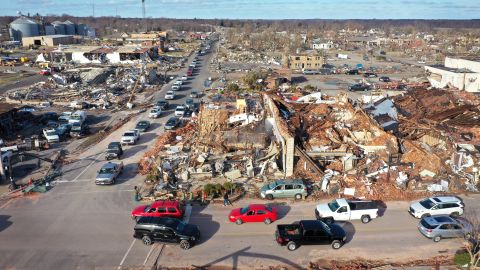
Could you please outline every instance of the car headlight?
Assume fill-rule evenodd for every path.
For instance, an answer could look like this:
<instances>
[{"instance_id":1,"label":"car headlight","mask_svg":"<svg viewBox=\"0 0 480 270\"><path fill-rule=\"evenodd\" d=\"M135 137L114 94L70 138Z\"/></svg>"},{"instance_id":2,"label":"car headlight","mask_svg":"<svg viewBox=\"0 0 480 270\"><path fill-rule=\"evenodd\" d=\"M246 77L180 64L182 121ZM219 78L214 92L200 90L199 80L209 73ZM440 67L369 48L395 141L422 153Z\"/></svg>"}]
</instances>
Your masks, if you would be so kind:
<instances>
[{"instance_id":1,"label":"car headlight","mask_svg":"<svg viewBox=\"0 0 480 270\"><path fill-rule=\"evenodd\" d=\"M193 236L190 238L190 240L195 241L196 238Z\"/></svg>"},{"instance_id":2,"label":"car headlight","mask_svg":"<svg viewBox=\"0 0 480 270\"><path fill-rule=\"evenodd\" d=\"M235 217L234 216L230 216L230 219L234 219Z\"/></svg>"}]
</instances>

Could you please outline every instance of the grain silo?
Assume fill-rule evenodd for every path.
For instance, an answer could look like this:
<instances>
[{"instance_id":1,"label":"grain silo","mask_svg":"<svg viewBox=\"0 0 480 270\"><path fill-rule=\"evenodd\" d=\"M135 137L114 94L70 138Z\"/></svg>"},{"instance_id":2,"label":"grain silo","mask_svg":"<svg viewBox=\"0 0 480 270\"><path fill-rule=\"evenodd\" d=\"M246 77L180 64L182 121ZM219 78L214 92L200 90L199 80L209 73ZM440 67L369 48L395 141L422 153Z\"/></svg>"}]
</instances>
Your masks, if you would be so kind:
<instances>
[{"instance_id":1,"label":"grain silo","mask_svg":"<svg viewBox=\"0 0 480 270\"><path fill-rule=\"evenodd\" d=\"M76 34L75 30L76 31L75 27L76 27L74 23L68 20L67 20L63 23L65 26L65 31L67 35L74 35Z\"/></svg>"},{"instance_id":2,"label":"grain silo","mask_svg":"<svg viewBox=\"0 0 480 270\"><path fill-rule=\"evenodd\" d=\"M46 24L44 25L45 35L55 35L55 29L53 25L49 24Z\"/></svg>"},{"instance_id":3,"label":"grain silo","mask_svg":"<svg viewBox=\"0 0 480 270\"><path fill-rule=\"evenodd\" d=\"M55 34L60 35L65 35L66 33L65 26L63 22L57 21L55 21L51 23L53 26L55 30Z\"/></svg>"},{"instance_id":4,"label":"grain silo","mask_svg":"<svg viewBox=\"0 0 480 270\"><path fill-rule=\"evenodd\" d=\"M21 41L22 37L26 37L39 36L40 26L40 24L33 19L23 16L22 16L10 23L10 36L16 41Z\"/></svg>"},{"instance_id":5,"label":"grain silo","mask_svg":"<svg viewBox=\"0 0 480 270\"><path fill-rule=\"evenodd\" d=\"M88 32L87 26L84 24L77 24L77 30L76 32L78 35L85 36L87 35L87 30Z\"/></svg>"}]
</instances>

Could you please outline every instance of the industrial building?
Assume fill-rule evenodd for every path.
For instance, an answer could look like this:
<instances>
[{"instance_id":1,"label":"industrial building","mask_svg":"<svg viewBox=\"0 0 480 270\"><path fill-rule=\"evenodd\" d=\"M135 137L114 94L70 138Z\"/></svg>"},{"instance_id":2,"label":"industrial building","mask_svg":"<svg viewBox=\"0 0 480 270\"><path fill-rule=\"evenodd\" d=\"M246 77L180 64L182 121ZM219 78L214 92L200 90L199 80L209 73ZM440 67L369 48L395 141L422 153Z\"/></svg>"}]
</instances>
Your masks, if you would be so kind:
<instances>
[{"instance_id":1,"label":"industrial building","mask_svg":"<svg viewBox=\"0 0 480 270\"><path fill-rule=\"evenodd\" d=\"M22 16L10 23L9 28L9 33L11 41L22 41L22 38L27 37L49 36L56 35L75 35L86 36L94 38L95 36L95 30L90 28L84 24L76 24L68 20L64 22L59 21L55 21L51 23L44 22L42 18L35 19L30 17Z\"/></svg>"},{"instance_id":2,"label":"industrial building","mask_svg":"<svg viewBox=\"0 0 480 270\"><path fill-rule=\"evenodd\" d=\"M61 44L64 45L74 44L75 42L73 35L46 35L44 36L24 37L22 38L22 42L23 46L27 47L34 46L56 46Z\"/></svg>"},{"instance_id":3,"label":"industrial building","mask_svg":"<svg viewBox=\"0 0 480 270\"><path fill-rule=\"evenodd\" d=\"M469 92L480 92L480 60L475 60L459 59L446 57L444 65L425 66L425 70L429 75L428 79L432 86L438 88L455 88Z\"/></svg>"}]
</instances>

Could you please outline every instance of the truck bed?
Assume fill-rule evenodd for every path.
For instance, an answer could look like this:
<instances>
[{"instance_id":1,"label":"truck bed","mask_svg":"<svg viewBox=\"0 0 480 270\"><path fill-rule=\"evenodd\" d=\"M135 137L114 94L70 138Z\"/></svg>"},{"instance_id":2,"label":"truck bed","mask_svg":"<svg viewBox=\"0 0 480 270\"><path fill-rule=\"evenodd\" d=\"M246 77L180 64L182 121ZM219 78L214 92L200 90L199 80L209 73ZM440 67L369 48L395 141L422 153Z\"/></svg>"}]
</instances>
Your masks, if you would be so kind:
<instances>
[{"instance_id":1,"label":"truck bed","mask_svg":"<svg viewBox=\"0 0 480 270\"><path fill-rule=\"evenodd\" d=\"M299 224L280 224L278 225L277 226L277 231L279 235L279 236L289 238L295 237L299 237L301 234L300 235L300 230L301 228Z\"/></svg>"}]
</instances>

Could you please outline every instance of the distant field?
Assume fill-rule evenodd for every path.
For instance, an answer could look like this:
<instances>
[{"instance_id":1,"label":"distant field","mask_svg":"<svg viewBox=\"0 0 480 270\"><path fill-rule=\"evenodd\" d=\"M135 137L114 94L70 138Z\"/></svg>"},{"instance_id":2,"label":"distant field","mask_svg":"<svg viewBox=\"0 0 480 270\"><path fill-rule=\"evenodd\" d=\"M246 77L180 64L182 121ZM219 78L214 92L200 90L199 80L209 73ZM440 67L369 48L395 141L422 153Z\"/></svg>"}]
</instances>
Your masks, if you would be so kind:
<instances>
[{"instance_id":1,"label":"distant field","mask_svg":"<svg viewBox=\"0 0 480 270\"><path fill-rule=\"evenodd\" d=\"M14 83L23 79L33 76L35 74L29 73L24 73L18 72L20 73L0 73L0 86L8 85L9 84Z\"/></svg>"}]
</instances>

